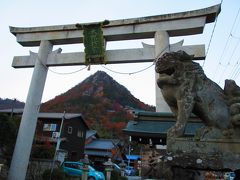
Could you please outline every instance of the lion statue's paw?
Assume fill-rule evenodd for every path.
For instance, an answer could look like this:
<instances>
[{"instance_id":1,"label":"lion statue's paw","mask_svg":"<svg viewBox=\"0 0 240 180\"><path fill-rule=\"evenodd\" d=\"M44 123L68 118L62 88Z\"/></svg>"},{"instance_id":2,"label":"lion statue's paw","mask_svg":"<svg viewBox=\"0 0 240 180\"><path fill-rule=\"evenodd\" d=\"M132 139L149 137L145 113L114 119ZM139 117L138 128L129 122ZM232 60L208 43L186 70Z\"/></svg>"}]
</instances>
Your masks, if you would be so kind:
<instances>
[{"instance_id":1,"label":"lion statue's paw","mask_svg":"<svg viewBox=\"0 0 240 180\"><path fill-rule=\"evenodd\" d=\"M169 129L167 133L167 136L170 137L180 137L184 135L185 125L183 124L177 123Z\"/></svg>"}]
</instances>

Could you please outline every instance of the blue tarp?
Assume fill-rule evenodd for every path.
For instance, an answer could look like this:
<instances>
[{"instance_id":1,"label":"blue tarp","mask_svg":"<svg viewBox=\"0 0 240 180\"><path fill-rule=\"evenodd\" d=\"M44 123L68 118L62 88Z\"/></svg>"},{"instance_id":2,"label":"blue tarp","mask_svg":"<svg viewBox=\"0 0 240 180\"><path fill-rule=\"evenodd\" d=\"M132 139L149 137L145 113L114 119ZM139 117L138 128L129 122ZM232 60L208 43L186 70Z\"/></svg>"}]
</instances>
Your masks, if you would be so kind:
<instances>
[{"instance_id":1,"label":"blue tarp","mask_svg":"<svg viewBox=\"0 0 240 180\"><path fill-rule=\"evenodd\" d=\"M126 155L126 158L129 160L136 160L140 159L140 155Z\"/></svg>"}]
</instances>

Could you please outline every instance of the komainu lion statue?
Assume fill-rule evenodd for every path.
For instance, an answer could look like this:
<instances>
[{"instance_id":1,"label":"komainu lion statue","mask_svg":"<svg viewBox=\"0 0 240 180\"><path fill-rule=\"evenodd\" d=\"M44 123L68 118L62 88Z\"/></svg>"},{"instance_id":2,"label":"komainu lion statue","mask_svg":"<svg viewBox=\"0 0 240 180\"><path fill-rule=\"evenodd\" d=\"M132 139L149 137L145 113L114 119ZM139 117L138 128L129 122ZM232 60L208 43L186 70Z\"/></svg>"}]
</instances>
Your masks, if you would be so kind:
<instances>
[{"instance_id":1,"label":"komainu lion statue","mask_svg":"<svg viewBox=\"0 0 240 180\"><path fill-rule=\"evenodd\" d=\"M173 137L179 137L183 135L187 121L192 113L199 117L206 126L201 130L201 136L205 138L233 138L240 137L240 89L233 80L226 80L224 90L219 86L208 78L206 76L203 70L199 64L192 61L193 57L182 51L172 52L163 54L156 62L155 70L159 75L157 83L161 90L165 100L176 117L176 123L168 132L168 136Z\"/></svg>"}]
</instances>

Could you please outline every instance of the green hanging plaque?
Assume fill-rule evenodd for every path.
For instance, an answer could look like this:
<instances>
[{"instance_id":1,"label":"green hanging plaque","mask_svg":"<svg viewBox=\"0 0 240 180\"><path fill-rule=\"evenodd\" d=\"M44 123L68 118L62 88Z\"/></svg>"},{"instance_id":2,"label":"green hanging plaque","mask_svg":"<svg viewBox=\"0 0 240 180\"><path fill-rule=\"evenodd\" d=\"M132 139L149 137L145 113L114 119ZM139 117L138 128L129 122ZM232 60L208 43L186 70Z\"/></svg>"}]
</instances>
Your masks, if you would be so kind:
<instances>
[{"instance_id":1,"label":"green hanging plaque","mask_svg":"<svg viewBox=\"0 0 240 180\"><path fill-rule=\"evenodd\" d=\"M85 53L85 63L86 65L95 64L106 64L105 51L105 46L102 28L102 26L109 22L110 21L105 21L101 23L87 24L81 26L83 30L83 41L85 49L84 51ZM78 24L78 26L76 25L78 28L79 26Z\"/></svg>"}]
</instances>

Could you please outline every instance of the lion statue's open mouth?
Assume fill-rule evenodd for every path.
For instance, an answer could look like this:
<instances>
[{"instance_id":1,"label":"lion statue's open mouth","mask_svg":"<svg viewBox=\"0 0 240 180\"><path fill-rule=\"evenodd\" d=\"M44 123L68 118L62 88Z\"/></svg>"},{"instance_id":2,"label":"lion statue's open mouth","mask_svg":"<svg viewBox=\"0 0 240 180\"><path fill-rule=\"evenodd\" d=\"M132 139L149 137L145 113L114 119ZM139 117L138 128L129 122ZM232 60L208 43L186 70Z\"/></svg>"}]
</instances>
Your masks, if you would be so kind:
<instances>
[{"instance_id":1,"label":"lion statue's open mouth","mask_svg":"<svg viewBox=\"0 0 240 180\"><path fill-rule=\"evenodd\" d=\"M175 69L173 68L167 68L163 70L162 69L159 73L158 71L159 74L171 76L173 73L174 75Z\"/></svg>"}]
</instances>

